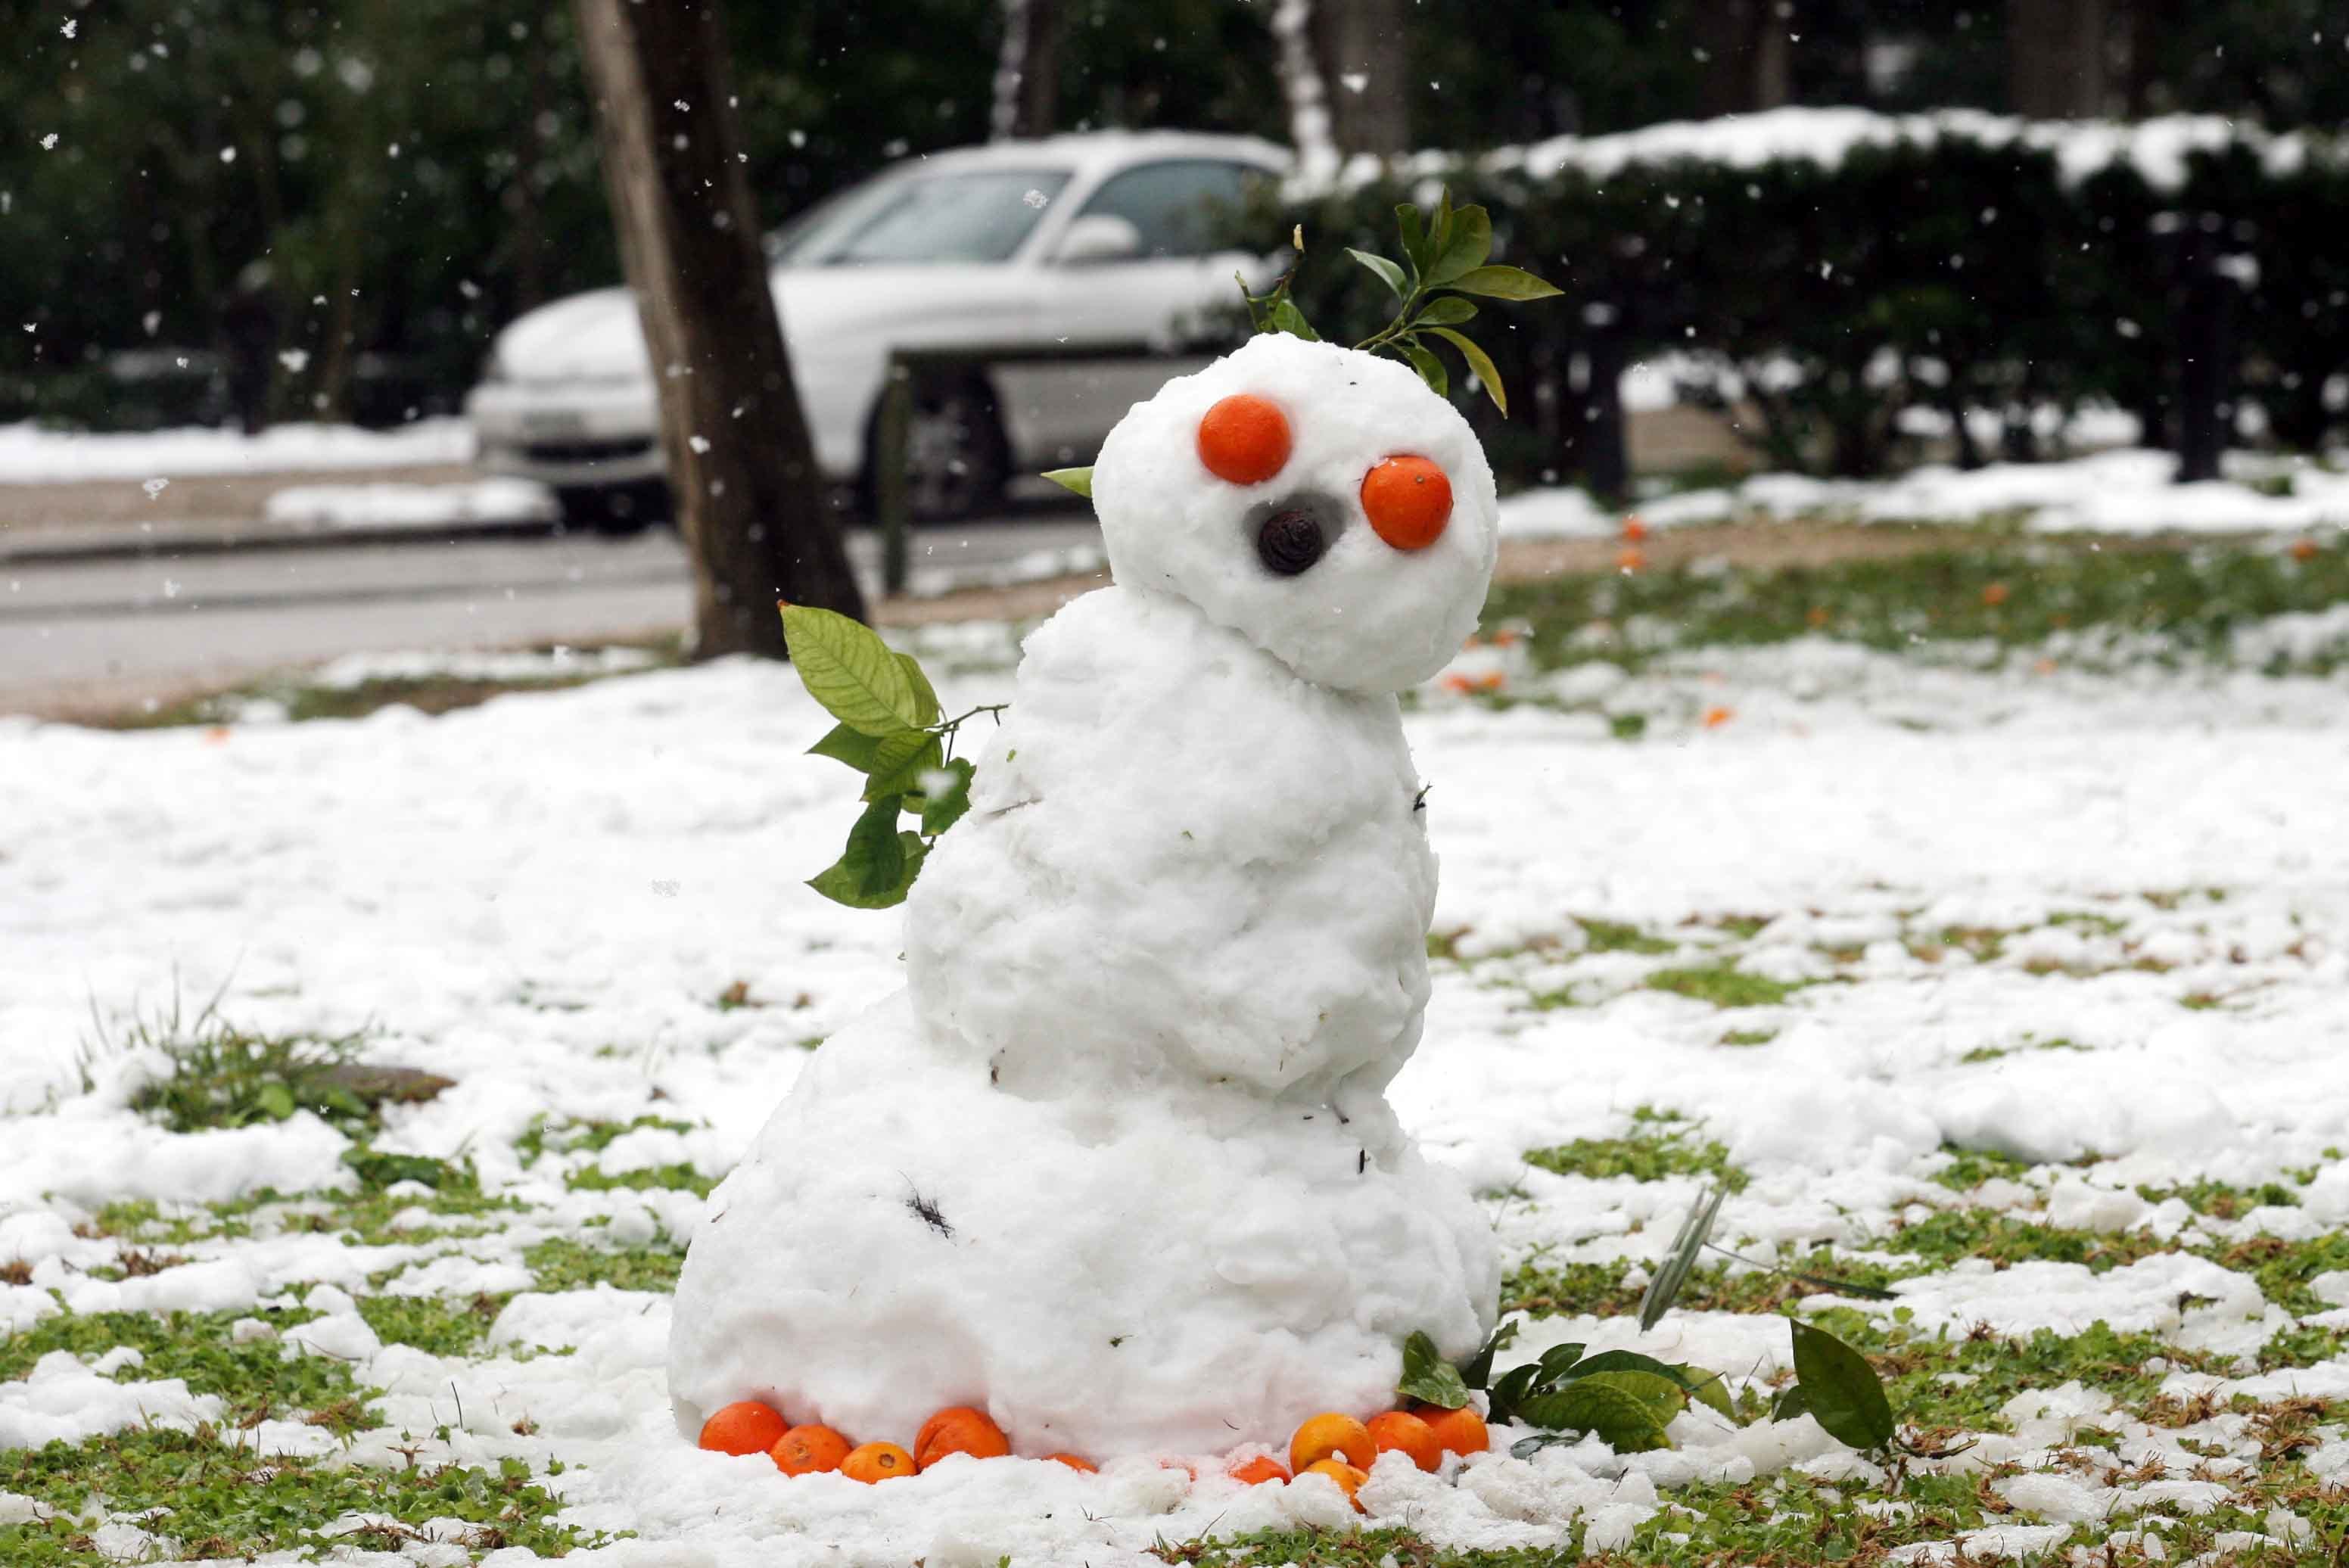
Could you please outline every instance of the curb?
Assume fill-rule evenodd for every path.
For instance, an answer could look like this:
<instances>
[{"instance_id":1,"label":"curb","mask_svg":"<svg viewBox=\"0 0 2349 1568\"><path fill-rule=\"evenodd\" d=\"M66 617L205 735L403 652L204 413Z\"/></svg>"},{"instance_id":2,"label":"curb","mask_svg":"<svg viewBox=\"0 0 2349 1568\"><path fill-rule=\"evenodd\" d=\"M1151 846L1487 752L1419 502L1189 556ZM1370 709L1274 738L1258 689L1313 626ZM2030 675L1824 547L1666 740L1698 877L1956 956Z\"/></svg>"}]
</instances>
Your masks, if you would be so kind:
<instances>
[{"instance_id":1,"label":"curb","mask_svg":"<svg viewBox=\"0 0 2349 1568\"><path fill-rule=\"evenodd\" d=\"M178 556L294 551L385 544L446 544L467 541L542 537L565 531L559 522L547 520L453 520L444 524L369 525L338 529L305 529L236 522L149 527L0 531L0 565L67 564L164 555Z\"/></svg>"}]
</instances>

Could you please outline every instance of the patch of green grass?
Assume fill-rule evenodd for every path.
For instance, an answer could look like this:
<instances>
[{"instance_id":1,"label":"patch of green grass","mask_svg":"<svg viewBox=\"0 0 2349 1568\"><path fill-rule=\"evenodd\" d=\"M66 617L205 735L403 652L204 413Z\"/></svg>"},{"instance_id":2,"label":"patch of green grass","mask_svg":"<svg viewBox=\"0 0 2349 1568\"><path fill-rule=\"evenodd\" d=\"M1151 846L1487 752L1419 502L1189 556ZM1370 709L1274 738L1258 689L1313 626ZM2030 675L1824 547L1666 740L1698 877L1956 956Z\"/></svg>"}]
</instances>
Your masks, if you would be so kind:
<instances>
[{"instance_id":1,"label":"patch of green grass","mask_svg":"<svg viewBox=\"0 0 2349 1568\"><path fill-rule=\"evenodd\" d=\"M389 706L403 705L433 717L479 705L502 695L556 691L675 666L683 662L682 638L673 635L605 646L640 649L650 655L649 663L623 668L590 668L575 674L560 674L551 668L543 674L506 678L481 678L448 674L370 678L349 686L326 686L298 679L271 678L166 704L151 711L141 708L124 711L99 721L99 727L129 730L216 725L234 720L249 702L276 703L292 722L364 717ZM542 645L531 652L553 654L553 645ZM572 651L593 655L603 648Z\"/></svg>"},{"instance_id":2,"label":"patch of green grass","mask_svg":"<svg viewBox=\"0 0 2349 1568\"><path fill-rule=\"evenodd\" d=\"M461 1302L440 1297L378 1295L358 1297L356 1304L361 1316L384 1342L404 1344L445 1358L471 1355L511 1296L483 1293Z\"/></svg>"},{"instance_id":3,"label":"patch of green grass","mask_svg":"<svg viewBox=\"0 0 2349 1568\"><path fill-rule=\"evenodd\" d=\"M1674 1299L1674 1311L1757 1312L1776 1311L1794 1302L1822 1294L1837 1294L1836 1281L1875 1290L1925 1269L1897 1271L1841 1257L1825 1247L1785 1261L1777 1272L1715 1266L1692 1272ZM1500 1299L1503 1312L1522 1311L1532 1316L1580 1315L1605 1317L1637 1314L1645 1284L1630 1283L1630 1261L1545 1265L1537 1256L1520 1264L1504 1283Z\"/></svg>"},{"instance_id":4,"label":"patch of green grass","mask_svg":"<svg viewBox=\"0 0 2349 1568\"><path fill-rule=\"evenodd\" d=\"M624 1121L569 1119L554 1123L543 1116L536 1117L513 1144L524 1167L531 1167L548 1151L600 1154L625 1134L645 1129L666 1130L682 1134L697 1130L693 1123L647 1114Z\"/></svg>"},{"instance_id":5,"label":"patch of green grass","mask_svg":"<svg viewBox=\"0 0 2349 1568\"><path fill-rule=\"evenodd\" d=\"M1920 1333L1902 1322L1847 1307L1830 1307L1804 1315L1867 1355L1886 1384L1888 1398L1900 1418L1924 1427L1954 1426L1971 1430L2004 1430L2001 1408L2019 1393L2051 1390L2070 1380L2107 1394L2123 1407L2140 1408L2155 1398L2171 1368L2226 1374L2229 1361L2177 1346L2152 1334L2117 1332L2100 1320L2076 1335L2064 1336L2044 1328L2020 1337L2003 1337L1981 1329ZM1958 1374L1963 1382L1946 1381L1946 1374Z\"/></svg>"},{"instance_id":6,"label":"patch of green grass","mask_svg":"<svg viewBox=\"0 0 2349 1568\"><path fill-rule=\"evenodd\" d=\"M1728 1031L1723 1035L1719 1043L1724 1047L1750 1047L1766 1045L1775 1038L1779 1031L1773 1029L1738 1029Z\"/></svg>"},{"instance_id":7,"label":"patch of green grass","mask_svg":"<svg viewBox=\"0 0 2349 1568\"><path fill-rule=\"evenodd\" d=\"M2291 1240L2262 1234L2191 1250L2228 1269L2252 1275L2267 1300L2301 1317L2328 1309L2309 1285L2319 1274L2349 1269L2349 1231L2332 1230L2308 1240Z\"/></svg>"},{"instance_id":8,"label":"patch of green grass","mask_svg":"<svg viewBox=\"0 0 2349 1568\"><path fill-rule=\"evenodd\" d=\"M1599 661L1639 668L1678 648L1776 644L1815 634L1822 618L1836 636L1889 652L1909 653L1920 643L1983 642L2025 649L2061 633L2152 634L2182 655L2222 661L2230 655L2230 634L2247 623L2287 613L2319 611L2349 599L2349 549L2326 549L2298 563L2255 542L2203 542L2188 549L2099 542L1998 537L1969 530L1945 550L1776 569L1685 564L1627 574L1612 572L1569 574L1496 585L1485 608L1488 628L1516 621L1530 628L1529 653L1539 671ZM1669 630L1664 639L1588 636L1592 626L1621 627L1634 621ZM2311 673L2328 673L2330 657L2318 655Z\"/></svg>"},{"instance_id":9,"label":"patch of green grass","mask_svg":"<svg viewBox=\"0 0 2349 1568\"><path fill-rule=\"evenodd\" d=\"M683 1251L661 1246L604 1248L561 1236L538 1243L526 1249L524 1260L535 1275L534 1289L552 1293L591 1288L598 1284L608 1284L617 1289L672 1293L683 1264Z\"/></svg>"},{"instance_id":10,"label":"patch of green grass","mask_svg":"<svg viewBox=\"0 0 2349 1568\"><path fill-rule=\"evenodd\" d=\"M357 1386L347 1365L330 1357L305 1354L286 1357L277 1336L236 1342L231 1327L239 1317L258 1318L283 1333L317 1315L305 1310L257 1307L249 1311L161 1314L119 1312L53 1315L0 1342L0 1381L24 1378L42 1356L62 1349L86 1360L122 1345L139 1350L144 1361L117 1373L117 1381L184 1380L191 1393L218 1395L239 1415L290 1418L309 1413L340 1433L365 1424L359 1406L371 1392Z\"/></svg>"},{"instance_id":11,"label":"patch of green grass","mask_svg":"<svg viewBox=\"0 0 2349 1568\"><path fill-rule=\"evenodd\" d=\"M2031 1162L1994 1150L1970 1150L1944 1143L1943 1150L1953 1156L1951 1163L1932 1175L1933 1181L1958 1192L1969 1192L1992 1178L2021 1181L2034 1167Z\"/></svg>"},{"instance_id":12,"label":"patch of green grass","mask_svg":"<svg viewBox=\"0 0 2349 1568\"><path fill-rule=\"evenodd\" d=\"M2038 1260L2081 1264L2098 1274L2170 1249L2168 1244L2143 1232L2099 1233L2047 1225L2016 1214L1981 1209L1941 1210L1920 1222L1899 1226L1875 1243L1886 1251L1914 1255L1943 1267L1965 1258L1989 1259L1997 1269Z\"/></svg>"},{"instance_id":13,"label":"patch of green grass","mask_svg":"<svg viewBox=\"0 0 2349 1568\"><path fill-rule=\"evenodd\" d=\"M2201 1179L2180 1185L2162 1187L2140 1183L2137 1192L2149 1202L2159 1203L2172 1197L2182 1199L2196 1213L2231 1221L2259 1206L2297 1207L2300 1196L2291 1188L2271 1181L2249 1189L2207 1179Z\"/></svg>"},{"instance_id":14,"label":"patch of green grass","mask_svg":"<svg viewBox=\"0 0 2349 1568\"><path fill-rule=\"evenodd\" d=\"M1720 1009L1776 1005L1816 981L1784 982L1740 970L1732 961L1701 966L1666 968L1650 974L1643 982L1646 988L1662 991L1709 1003Z\"/></svg>"},{"instance_id":15,"label":"patch of green grass","mask_svg":"<svg viewBox=\"0 0 2349 1568\"><path fill-rule=\"evenodd\" d=\"M351 1512L386 1516L397 1522L333 1538L332 1545L397 1553L434 1519L460 1520L470 1528L457 1540L476 1555L509 1546L553 1557L609 1539L555 1522L561 1501L535 1482L527 1465L509 1460L494 1470L456 1466L389 1470L344 1465L335 1459L260 1458L250 1445L207 1427L191 1433L160 1429L134 1430L82 1444L0 1450L0 1489L34 1499L53 1518L0 1528L0 1559L17 1568L52 1568L102 1562L78 1516L98 1499L109 1512L131 1515L151 1509L168 1511L151 1528L178 1539L188 1557L246 1559L271 1553L322 1553L331 1544L316 1532Z\"/></svg>"},{"instance_id":16,"label":"patch of green grass","mask_svg":"<svg viewBox=\"0 0 2349 1568\"><path fill-rule=\"evenodd\" d=\"M131 1107L175 1132L236 1128L284 1120L306 1109L354 1139L380 1127L376 1108L344 1082L367 1038L362 1033L332 1037L258 1035L228 1024L209 1008L183 1027L175 1007L166 1019L133 1021L119 1037L100 1042L103 1049L156 1049L171 1062L171 1071L137 1090Z\"/></svg>"},{"instance_id":17,"label":"patch of green grass","mask_svg":"<svg viewBox=\"0 0 2349 1568\"><path fill-rule=\"evenodd\" d=\"M1555 1568L1568 1561L1553 1550L1530 1548L1473 1550L1437 1547L1409 1529L1396 1527L1340 1531L1312 1527L1296 1527L1181 1542L1161 1541L1149 1549L1152 1555L1169 1564L1202 1564L1216 1568Z\"/></svg>"},{"instance_id":18,"label":"patch of green grass","mask_svg":"<svg viewBox=\"0 0 2349 1568\"><path fill-rule=\"evenodd\" d=\"M1677 951L1678 944L1651 935L1634 925L1612 921L1577 916L1576 921L1585 934L1588 951L1594 953L1625 952L1645 955L1661 955Z\"/></svg>"},{"instance_id":19,"label":"patch of green grass","mask_svg":"<svg viewBox=\"0 0 2349 1568\"><path fill-rule=\"evenodd\" d=\"M1528 1163L1554 1173L1601 1179L1625 1177L1650 1182L1670 1175L1702 1176L1721 1181L1731 1192L1743 1191L1750 1178L1729 1161L1727 1148L1716 1140L1696 1141L1694 1127L1673 1119L1636 1114L1632 1133L1615 1139L1581 1139L1553 1147L1527 1151L1524 1157Z\"/></svg>"}]
</instances>

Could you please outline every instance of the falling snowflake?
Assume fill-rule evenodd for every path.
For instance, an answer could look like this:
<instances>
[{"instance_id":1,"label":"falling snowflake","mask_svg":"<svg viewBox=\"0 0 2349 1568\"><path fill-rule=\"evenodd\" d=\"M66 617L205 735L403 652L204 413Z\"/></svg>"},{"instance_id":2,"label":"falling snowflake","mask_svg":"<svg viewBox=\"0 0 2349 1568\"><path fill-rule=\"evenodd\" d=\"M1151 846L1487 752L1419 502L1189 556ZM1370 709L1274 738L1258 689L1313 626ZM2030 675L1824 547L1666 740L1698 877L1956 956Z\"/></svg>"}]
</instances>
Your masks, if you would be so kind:
<instances>
[{"instance_id":1,"label":"falling snowflake","mask_svg":"<svg viewBox=\"0 0 2349 1568\"><path fill-rule=\"evenodd\" d=\"M144 314L141 319L143 328L147 336L153 337L159 330L161 319L161 312L154 310L150 310Z\"/></svg>"},{"instance_id":2,"label":"falling snowflake","mask_svg":"<svg viewBox=\"0 0 2349 1568\"><path fill-rule=\"evenodd\" d=\"M1369 84L1369 77L1367 73L1342 73L1340 77L1340 83L1351 93L1360 94L1365 91Z\"/></svg>"},{"instance_id":3,"label":"falling snowflake","mask_svg":"<svg viewBox=\"0 0 2349 1568\"><path fill-rule=\"evenodd\" d=\"M1049 199L1047 195L1040 190L1031 188L1025 192L1022 199L1026 205L1033 209L1040 209L1047 205Z\"/></svg>"},{"instance_id":4,"label":"falling snowflake","mask_svg":"<svg viewBox=\"0 0 2349 1568\"><path fill-rule=\"evenodd\" d=\"M305 368L310 359L309 352L295 348L281 352L277 356L279 362L290 374L298 375Z\"/></svg>"},{"instance_id":5,"label":"falling snowflake","mask_svg":"<svg viewBox=\"0 0 2349 1568\"><path fill-rule=\"evenodd\" d=\"M711 443L702 436L696 434L688 438L688 444L693 451L698 454L707 453L710 449Z\"/></svg>"},{"instance_id":6,"label":"falling snowflake","mask_svg":"<svg viewBox=\"0 0 2349 1568\"><path fill-rule=\"evenodd\" d=\"M158 477L144 480L141 487L151 500L160 496L171 482L168 479Z\"/></svg>"},{"instance_id":7,"label":"falling snowflake","mask_svg":"<svg viewBox=\"0 0 2349 1568\"><path fill-rule=\"evenodd\" d=\"M237 155L235 147L222 147L218 157L223 165L234 163Z\"/></svg>"},{"instance_id":8,"label":"falling snowflake","mask_svg":"<svg viewBox=\"0 0 2349 1568\"><path fill-rule=\"evenodd\" d=\"M43 137L40 144L44 150L53 150L60 139L57 133L52 132Z\"/></svg>"},{"instance_id":9,"label":"falling snowflake","mask_svg":"<svg viewBox=\"0 0 2349 1568\"><path fill-rule=\"evenodd\" d=\"M64 21L61 26L61 33L64 37L70 40L76 37L78 30L78 20L69 18Z\"/></svg>"}]
</instances>

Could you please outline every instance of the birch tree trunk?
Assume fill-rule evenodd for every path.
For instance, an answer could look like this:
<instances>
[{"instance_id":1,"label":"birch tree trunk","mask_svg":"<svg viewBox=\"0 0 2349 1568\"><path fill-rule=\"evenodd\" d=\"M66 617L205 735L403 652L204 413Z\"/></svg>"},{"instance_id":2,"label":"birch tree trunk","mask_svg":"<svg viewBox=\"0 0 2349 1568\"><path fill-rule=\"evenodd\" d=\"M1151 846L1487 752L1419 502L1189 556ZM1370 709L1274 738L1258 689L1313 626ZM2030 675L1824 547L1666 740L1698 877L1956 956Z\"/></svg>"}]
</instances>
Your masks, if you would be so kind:
<instances>
[{"instance_id":1,"label":"birch tree trunk","mask_svg":"<svg viewBox=\"0 0 2349 1568\"><path fill-rule=\"evenodd\" d=\"M994 81L990 130L994 139L1042 137L1055 129L1062 0L1004 0L1005 36Z\"/></svg>"},{"instance_id":2,"label":"birch tree trunk","mask_svg":"<svg viewBox=\"0 0 2349 1568\"><path fill-rule=\"evenodd\" d=\"M742 161L722 19L717 0L575 0L584 55L596 105L600 154L627 278L637 300L659 399L660 428L678 525L693 562L696 658L741 652L784 657L778 599L823 607L863 619L865 610L833 520L792 380Z\"/></svg>"}]
</instances>

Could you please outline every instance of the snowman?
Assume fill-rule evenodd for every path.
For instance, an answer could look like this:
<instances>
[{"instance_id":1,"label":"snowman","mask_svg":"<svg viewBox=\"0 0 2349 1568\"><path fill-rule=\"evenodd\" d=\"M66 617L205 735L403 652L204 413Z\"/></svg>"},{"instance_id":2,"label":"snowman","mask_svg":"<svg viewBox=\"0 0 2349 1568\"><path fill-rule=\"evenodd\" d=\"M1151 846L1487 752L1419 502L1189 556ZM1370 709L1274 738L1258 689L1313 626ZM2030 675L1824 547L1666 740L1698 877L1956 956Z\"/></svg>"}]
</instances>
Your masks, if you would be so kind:
<instances>
[{"instance_id":1,"label":"snowman","mask_svg":"<svg viewBox=\"0 0 2349 1568\"><path fill-rule=\"evenodd\" d=\"M905 905L908 985L823 1044L706 1212L675 1297L669 1382L683 1432L730 1402L751 1398L852 1435L906 1441L932 1411L964 1404L991 1414L1019 1455L1207 1454L1283 1437L1311 1413L1388 1408L1406 1336L1424 1330L1448 1357L1470 1354L1493 1325L1499 1275L1490 1226L1454 1177L1425 1161L1383 1095L1422 1037L1436 866L1395 695L1433 676L1474 627L1496 556L1495 481L1466 421L1401 363L1288 335L1265 335L1131 409L1103 447L1092 483L1116 585L1072 602L1027 639L1010 707L978 766L969 814L937 843Z\"/></svg>"}]
</instances>

